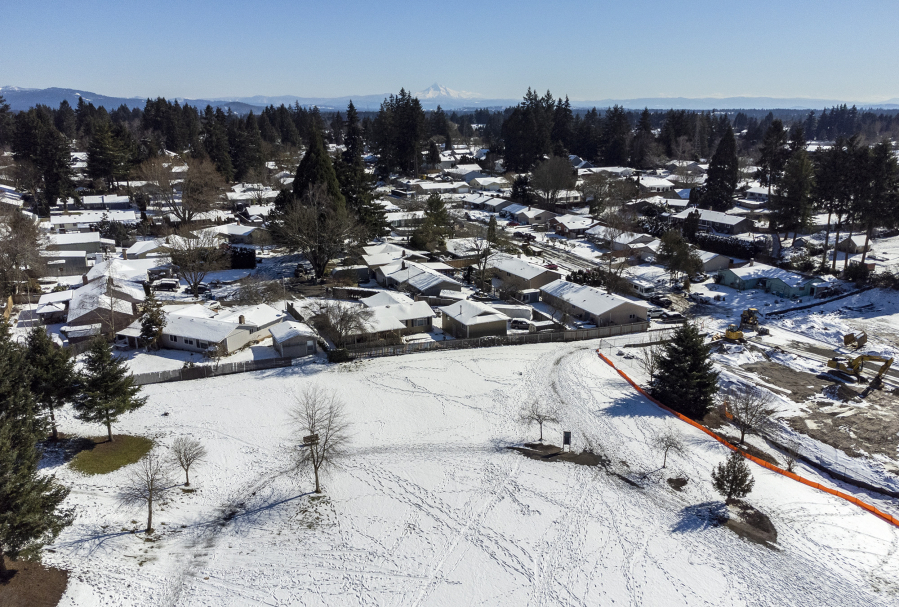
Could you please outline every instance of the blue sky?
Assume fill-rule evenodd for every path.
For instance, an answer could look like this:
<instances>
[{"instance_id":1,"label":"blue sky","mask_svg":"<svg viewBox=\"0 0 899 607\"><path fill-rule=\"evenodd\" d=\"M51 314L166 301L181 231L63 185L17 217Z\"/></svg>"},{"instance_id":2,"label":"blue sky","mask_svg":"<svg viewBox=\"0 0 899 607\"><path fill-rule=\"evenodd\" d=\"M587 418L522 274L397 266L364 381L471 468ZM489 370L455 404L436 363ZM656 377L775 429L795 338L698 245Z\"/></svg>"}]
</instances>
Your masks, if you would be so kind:
<instances>
[{"instance_id":1,"label":"blue sky","mask_svg":"<svg viewBox=\"0 0 899 607\"><path fill-rule=\"evenodd\" d=\"M102 94L128 96L207 97L265 95L332 96L371 94L424 89L434 82L493 98L519 98L529 86L580 100L668 96L773 96L875 101L899 97L899 53L896 48L899 1L757 0L753 2L644 0L446 2L332 0L328 2L204 0L99 0L79 2L0 0L3 36L0 42L0 85L78 88Z\"/></svg>"}]
</instances>

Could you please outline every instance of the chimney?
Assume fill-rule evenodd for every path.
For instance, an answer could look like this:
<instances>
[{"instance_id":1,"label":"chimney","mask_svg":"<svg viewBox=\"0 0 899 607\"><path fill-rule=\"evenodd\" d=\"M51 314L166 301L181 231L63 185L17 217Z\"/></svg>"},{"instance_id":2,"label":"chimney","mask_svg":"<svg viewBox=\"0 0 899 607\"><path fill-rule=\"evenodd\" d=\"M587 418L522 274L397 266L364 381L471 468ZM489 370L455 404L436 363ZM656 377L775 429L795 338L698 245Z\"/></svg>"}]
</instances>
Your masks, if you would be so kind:
<instances>
[{"instance_id":1,"label":"chimney","mask_svg":"<svg viewBox=\"0 0 899 607\"><path fill-rule=\"evenodd\" d=\"M124 260L128 260L128 257L127 250L124 250L123 253L123 258Z\"/></svg>"},{"instance_id":2,"label":"chimney","mask_svg":"<svg viewBox=\"0 0 899 607\"><path fill-rule=\"evenodd\" d=\"M749 267L754 266L754 258L750 258L750 260Z\"/></svg>"},{"instance_id":3,"label":"chimney","mask_svg":"<svg viewBox=\"0 0 899 607\"><path fill-rule=\"evenodd\" d=\"M401 253L401 257L404 258L406 254L406 252L404 249Z\"/></svg>"},{"instance_id":4,"label":"chimney","mask_svg":"<svg viewBox=\"0 0 899 607\"><path fill-rule=\"evenodd\" d=\"M84 274L83 273L82 278L83 285L87 285L88 283L88 279L86 274Z\"/></svg>"},{"instance_id":5,"label":"chimney","mask_svg":"<svg viewBox=\"0 0 899 607\"><path fill-rule=\"evenodd\" d=\"M403 260L401 265L401 269L404 270L406 269L406 264L404 260Z\"/></svg>"},{"instance_id":6,"label":"chimney","mask_svg":"<svg viewBox=\"0 0 899 607\"><path fill-rule=\"evenodd\" d=\"M238 320L240 325L242 325L246 324L245 321L245 316L240 314Z\"/></svg>"}]
</instances>

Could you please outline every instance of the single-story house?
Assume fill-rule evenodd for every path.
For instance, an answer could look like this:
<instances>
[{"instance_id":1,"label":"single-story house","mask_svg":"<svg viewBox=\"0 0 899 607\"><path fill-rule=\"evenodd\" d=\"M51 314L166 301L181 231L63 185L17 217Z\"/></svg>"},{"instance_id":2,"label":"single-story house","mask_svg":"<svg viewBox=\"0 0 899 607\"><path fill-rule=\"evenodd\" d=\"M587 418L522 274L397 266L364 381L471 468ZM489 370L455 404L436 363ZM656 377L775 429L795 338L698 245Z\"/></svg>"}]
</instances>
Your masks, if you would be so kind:
<instances>
[{"instance_id":1,"label":"single-story house","mask_svg":"<svg viewBox=\"0 0 899 607\"><path fill-rule=\"evenodd\" d=\"M164 255L168 254L167 244L163 238L158 238L154 239L137 241L124 252L124 259L128 260L135 259L141 259L151 255Z\"/></svg>"},{"instance_id":2,"label":"single-story house","mask_svg":"<svg viewBox=\"0 0 899 607\"><path fill-rule=\"evenodd\" d=\"M457 338L470 338L501 335L506 335L508 330L509 317L490 306L480 302L464 300L439 308L442 316L442 327L445 332Z\"/></svg>"},{"instance_id":3,"label":"single-story house","mask_svg":"<svg viewBox=\"0 0 899 607\"><path fill-rule=\"evenodd\" d=\"M700 250L696 251L702 261L703 265L703 272L708 273L714 273L722 269L730 268L734 263L734 259L722 255Z\"/></svg>"},{"instance_id":4,"label":"single-story house","mask_svg":"<svg viewBox=\"0 0 899 607\"><path fill-rule=\"evenodd\" d=\"M457 182L418 182L413 185L413 189L416 194L428 196L435 193L440 194L464 194L470 192L470 185L462 180Z\"/></svg>"},{"instance_id":5,"label":"single-story house","mask_svg":"<svg viewBox=\"0 0 899 607\"><path fill-rule=\"evenodd\" d=\"M373 314L377 324L386 324L377 322L381 317L388 316L398 321L402 326L395 330L400 335L429 332L433 325L435 314L426 301L415 301L411 303L399 303L389 304L369 308Z\"/></svg>"},{"instance_id":6,"label":"single-story house","mask_svg":"<svg viewBox=\"0 0 899 607\"><path fill-rule=\"evenodd\" d=\"M700 215L699 220L699 231L712 231L725 234L737 235L751 231L753 224L752 220L745 217L738 216L710 210L689 208L676 214L671 216L671 220L675 223L684 223L690 214L698 211Z\"/></svg>"},{"instance_id":7,"label":"single-story house","mask_svg":"<svg viewBox=\"0 0 899 607\"><path fill-rule=\"evenodd\" d=\"M100 324L102 333L114 332L129 325L138 315L138 305L145 300L145 291L128 281L104 277L91 281L75 290L70 299L65 323L70 327Z\"/></svg>"},{"instance_id":8,"label":"single-story house","mask_svg":"<svg viewBox=\"0 0 899 607\"><path fill-rule=\"evenodd\" d=\"M224 224L226 225L215 226L206 229L212 232L220 235L226 238L230 244L251 244L253 241L253 236L256 231L262 229L256 226L248 226L237 223Z\"/></svg>"},{"instance_id":9,"label":"single-story house","mask_svg":"<svg viewBox=\"0 0 899 607\"><path fill-rule=\"evenodd\" d=\"M91 210L113 210L115 209L126 210L131 208L131 202L129 196L125 195L91 195L81 197L81 205L84 209ZM74 208L76 205L74 199L70 198L68 201L69 208Z\"/></svg>"},{"instance_id":10,"label":"single-story house","mask_svg":"<svg viewBox=\"0 0 899 607\"><path fill-rule=\"evenodd\" d=\"M317 335L313 329L306 324L294 321L285 321L274 326L270 329L273 340L273 347L281 357L297 358L314 354L317 350Z\"/></svg>"},{"instance_id":11,"label":"single-story house","mask_svg":"<svg viewBox=\"0 0 899 607\"><path fill-rule=\"evenodd\" d=\"M557 280L540 288L543 301L559 311L592 323L598 326L631 324L648 321L648 312L651 306L647 303L637 299L606 293L596 288L561 280Z\"/></svg>"},{"instance_id":12,"label":"single-story house","mask_svg":"<svg viewBox=\"0 0 899 607\"><path fill-rule=\"evenodd\" d=\"M129 225L133 225L139 222L139 218L134 210L112 210L108 211L95 211L54 215L50 217L50 226L53 231L61 233L90 231L97 224L104 220L113 221Z\"/></svg>"},{"instance_id":13,"label":"single-story house","mask_svg":"<svg viewBox=\"0 0 899 607\"><path fill-rule=\"evenodd\" d=\"M161 344L163 348L183 350L199 353L205 353L217 350L223 354L229 354L241 348L251 341L250 332L247 328L243 328L236 322L186 314L171 313L166 315L166 324L163 330Z\"/></svg>"},{"instance_id":14,"label":"single-story house","mask_svg":"<svg viewBox=\"0 0 899 607\"><path fill-rule=\"evenodd\" d=\"M587 230L597 225L598 222L589 216L566 214L553 217L549 220L549 225L556 233L570 238L583 236Z\"/></svg>"},{"instance_id":15,"label":"single-story house","mask_svg":"<svg viewBox=\"0 0 899 607\"><path fill-rule=\"evenodd\" d=\"M414 227L420 225L424 219L425 215L424 211L401 211L397 212L384 213L385 221L393 228Z\"/></svg>"},{"instance_id":16,"label":"single-story house","mask_svg":"<svg viewBox=\"0 0 899 607\"><path fill-rule=\"evenodd\" d=\"M99 232L86 232L82 233L74 232L76 233L50 234L47 249L57 251L83 251L89 253L97 253L102 252L104 248L115 249L115 243L113 240L103 239Z\"/></svg>"},{"instance_id":17,"label":"single-story house","mask_svg":"<svg viewBox=\"0 0 899 607\"><path fill-rule=\"evenodd\" d=\"M642 192L649 193L658 193L669 192L674 189L674 183L666 179L657 177L643 175L638 177L638 184Z\"/></svg>"},{"instance_id":18,"label":"single-story house","mask_svg":"<svg viewBox=\"0 0 899 607\"><path fill-rule=\"evenodd\" d=\"M514 217L517 222L523 225L539 225L547 223L551 219L557 215L555 213L534 207L528 207L515 213Z\"/></svg>"},{"instance_id":19,"label":"single-story house","mask_svg":"<svg viewBox=\"0 0 899 607\"><path fill-rule=\"evenodd\" d=\"M767 203L769 199L769 189L766 187L757 187L751 187L746 190L745 198L750 201L763 203Z\"/></svg>"},{"instance_id":20,"label":"single-story house","mask_svg":"<svg viewBox=\"0 0 899 607\"><path fill-rule=\"evenodd\" d=\"M387 243L383 244L363 247L362 261L369 269L373 274L379 267L393 264L402 260L413 261L427 261L428 255L424 252L416 251L404 248L394 244Z\"/></svg>"},{"instance_id":21,"label":"single-story house","mask_svg":"<svg viewBox=\"0 0 899 607\"><path fill-rule=\"evenodd\" d=\"M788 298L813 296L816 290L816 286L827 281L819 277L808 277L779 268L751 261L748 265L738 268L725 268L718 271L718 283L741 291L748 289L761 289Z\"/></svg>"},{"instance_id":22,"label":"single-story house","mask_svg":"<svg viewBox=\"0 0 899 607\"><path fill-rule=\"evenodd\" d=\"M239 327L248 331L250 341L268 337L270 328L288 319L287 314L266 304L228 308L214 318L221 321L236 323Z\"/></svg>"},{"instance_id":23,"label":"single-story house","mask_svg":"<svg viewBox=\"0 0 899 607\"><path fill-rule=\"evenodd\" d=\"M468 181L472 188L484 191L497 191L509 188L510 184L503 178L493 177L478 177Z\"/></svg>"},{"instance_id":24,"label":"single-story house","mask_svg":"<svg viewBox=\"0 0 899 607\"><path fill-rule=\"evenodd\" d=\"M461 291L462 285L457 281L443 274L439 271L418 263L403 259L398 263L378 267L376 271L376 279L378 283L388 287L394 287L425 296L437 296L441 290L450 290Z\"/></svg>"},{"instance_id":25,"label":"single-story house","mask_svg":"<svg viewBox=\"0 0 899 607\"><path fill-rule=\"evenodd\" d=\"M511 282L520 289L535 289L561 278L560 273L526 261L518 258L505 256L498 256L489 261L488 265L493 271L493 276L504 283Z\"/></svg>"},{"instance_id":26,"label":"single-story house","mask_svg":"<svg viewBox=\"0 0 899 607\"><path fill-rule=\"evenodd\" d=\"M859 234L855 234L840 240L836 246L836 250L851 254L859 254L866 251L865 235ZM867 245L867 250L870 250L870 241Z\"/></svg>"},{"instance_id":27,"label":"single-story house","mask_svg":"<svg viewBox=\"0 0 899 607\"><path fill-rule=\"evenodd\" d=\"M84 251L54 251L44 250L39 253L48 266L48 274L57 276L66 275L72 275L86 272L88 267L87 253Z\"/></svg>"}]
</instances>

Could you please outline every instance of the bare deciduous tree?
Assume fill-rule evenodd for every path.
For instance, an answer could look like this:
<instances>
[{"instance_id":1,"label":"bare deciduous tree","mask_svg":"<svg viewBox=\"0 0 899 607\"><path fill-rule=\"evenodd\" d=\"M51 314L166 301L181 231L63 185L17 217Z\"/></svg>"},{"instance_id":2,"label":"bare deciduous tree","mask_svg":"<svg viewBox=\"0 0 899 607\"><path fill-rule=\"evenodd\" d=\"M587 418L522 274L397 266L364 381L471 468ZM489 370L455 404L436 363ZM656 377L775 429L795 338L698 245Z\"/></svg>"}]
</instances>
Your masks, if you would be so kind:
<instances>
[{"instance_id":1,"label":"bare deciduous tree","mask_svg":"<svg viewBox=\"0 0 899 607\"><path fill-rule=\"evenodd\" d=\"M199 286L209 273L225 268L228 253L218 234L209 229L199 231L195 234L183 228L178 234L167 237L166 249L171 257L172 263L178 266L181 275L189 284L195 297L199 294Z\"/></svg>"},{"instance_id":2,"label":"bare deciduous tree","mask_svg":"<svg viewBox=\"0 0 899 607\"><path fill-rule=\"evenodd\" d=\"M534 423L538 423L540 430L540 437L539 441L543 443L543 425L546 423L559 422L559 413L556 407L552 405L534 400L522 407L518 415L519 422L529 426Z\"/></svg>"},{"instance_id":3,"label":"bare deciduous tree","mask_svg":"<svg viewBox=\"0 0 899 607\"><path fill-rule=\"evenodd\" d=\"M373 315L371 310L362 305L349 302L334 300L325 300L320 303L315 317L318 328L328 334L337 347L346 347L347 339L351 336L363 335L369 332L371 328L369 322Z\"/></svg>"},{"instance_id":4,"label":"bare deciduous tree","mask_svg":"<svg viewBox=\"0 0 899 607\"><path fill-rule=\"evenodd\" d=\"M639 365L648 376L650 384L653 382L655 374L659 367L659 364L664 354L664 350L661 344L653 344L640 349L638 359Z\"/></svg>"},{"instance_id":5,"label":"bare deciduous tree","mask_svg":"<svg viewBox=\"0 0 899 607\"><path fill-rule=\"evenodd\" d=\"M291 201L271 215L270 222L274 240L292 251L301 253L312 265L316 278L323 278L329 262L357 240L360 233L359 226L353 214L348 211L345 204L335 203L328 194L326 188L321 184L308 189L302 199Z\"/></svg>"},{"instance_id":6,"label":"bare deciduous tree","mask_svg":"<svg viewBox=\"0 0 899 607\"><path fill-rule=\"evenodd\" d=\"M186 479L185 486L190 486L189 473L189 469L194 465L205 460L207 452L204 446L196 439L182 436L177 438L173 443L171 449L171 454L172 460L184 470Z\"/></svg>"},{"instance_id":7,"label":"bare deciduous tree","mask_svg":"<svg viewBox=\"0 0 899 607\"><path fill-rule=\"evenodd\" d=\"M8 205L0 204L0 295L10 295L21 292L23 285L27 288L29 284L29 278L35 278L45 273L46 265L41 253L45 240L36 222L18 209Z\"/></svg>"},{"instance_id":8,"label":"bare deciduous tree","mask_svg":"<svg viewBox=\"0 0 899 607\"><path fill-rule=\"evenodd\" d=\"M530 182L531 186L540 193L545 203L555 211L560 192L573 189L576 183L574 171L569 160L565 158L553 156L539 164L534 168Z\"/></svg>"},{"instance_id":9,"label":"bare deciduous tree","mask_svg":"<svg viewBox=\"0 0 899 607\"><path fill-rule=\"evenodd\" d=\"M682 436L677 430L670 428L666 428L665 430L655 435L652 440L652 446L663 453L663 464L662 468L665 468L667 464L667 456L669 451L680 454L685 453L685 447Z\"/></svg>"},{"instance_id":10,"label":"bare deciduous tree","mask_svg":"<svg viewBox=\"0 0 899 607\"><path fill-rule=\"evenodd\" d=\"M138 167L136 172L140 180L146 182L141 188L143 192L149 196L153 204L157 209L173 213L177 207L178 193L175 175L172 171L173 165L173 158L155 157L147 160Z\"/></svg>"},{"instance_id":11,"label":"bare deciduous tree","mask_svg":"<svg viewBox=\"0 0 899 607\"><path fill-rule=\"evenodd\" d=\"M146 533L152 533L153 507L164 505L168 500L168 491L174 484L170 468L164 459L156 455L149 454L137 462L126 484L120 491L118 499L119 504L124 507L147 507L147 522Z\"/></svg>"},{"instance_id":12,"label":"bare deciduous tree","mask_svg":"<svg viewBox=\"0 0 899 607\"><path fill-rule=\"evenodd\" d=\"M332 464L346 453L346 446L349 441L349 423L346 418L344 403L334 393L314 383L295 397L297 404L291 413L298 432L303 437L316 437L312 442L297 444L294 454L294 470L312 468L314 475L316 493L321 493L320 480L320 471Z\"/></svg>"},{"instance_id":13,"label":"bare deciduous tree","mask_svg":"<svg viewBox=\"0 0 899 607\"><path fill-rule=\"evenodd\" d=\"M181 205L173 208L172 212L181 222L190 223L200 214L215 209L221 199L225 186L225 181L212 162L204 159L189 159L186 163L188 167L187 173L182 173L184 179L180 185L181 193Z\"/></svg>"},{"instance_id":14,"label":"bare deciduous tree","mask_svg":"<svg viewBox=\"0 0 899 607\"><path fill-rule=\"evenodd\" d=\"M756 432L765 419L774 412L771 406L772 400L770 393L761 390L753 386L735 386L728 389L725 393L725 398L730 411L734 418L734 422L740 430L740 444L745 443L745 434Z\"/></svg>"}]
</instances>

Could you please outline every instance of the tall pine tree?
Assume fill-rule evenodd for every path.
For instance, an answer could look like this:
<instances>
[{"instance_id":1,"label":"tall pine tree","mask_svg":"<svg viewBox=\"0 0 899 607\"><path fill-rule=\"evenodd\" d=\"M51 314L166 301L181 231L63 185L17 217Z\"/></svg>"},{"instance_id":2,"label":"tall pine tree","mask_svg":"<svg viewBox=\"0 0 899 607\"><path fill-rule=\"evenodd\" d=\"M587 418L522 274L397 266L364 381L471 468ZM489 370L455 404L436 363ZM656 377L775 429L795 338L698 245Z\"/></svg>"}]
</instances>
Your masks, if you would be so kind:
<instances>
[{"instance_id":1,"label":"tall pine tree","mask_svg":"<svg viewBox=\"0 0 899 607\"><path fill-rule=\"evenodd\" d=\"M27 362L31 368L31 391L37 403L49 416L53 440L59 440L55 414L57 409L72 400L77 390L77 378L73 359L66 350L54 343L43 327L36 327L27 335L25 353Z\"/></svg>"},{"instance_id":2,"label":"tall pine tree","mask_svg":"<svg viewBox=\"0 0 899 607\"><path fill-rule=\"evenodd\" d=\"M328 194L335 204L345 205L345 199L340 187L334 167L327 152L320 131L313 127L306 151L297 169L293 186L294 197L300 199L307 193L309 189L319 184L323 184Z\"/></svg>"},{"instance_id":3,"label":"tall pine tree","mask_svg":"<svg viewBox=\"0 0 899 607\"><path fill-rule=\"evenodd\" d=\"M717 390L718 373L712 367L709 349L698 329L692 323L685 323L679 327L666 347L659 363L659 368L652 385L652 394L665 405L693 419L700 420L706 415L713 405L713 396Z\"/></svg>"},{"instance_id":4,"label":"tall pine tree","mask_svg":"<svg viewBox=\"0 0 899 607\"><path fill-rule=\"evenodd\" d=\"M37 559L44 545L53 541L64 527L73 522L73 511L59 508L70 491L57 483L53 477L39 472L38 466L42 454L37 445L46 429L36 413L36 404L30 390L31 378L28 363L20 347L12 341L6 321L0 319L0 579L5 578L7 571L3 557Z\"/></svg>"},{"instance_id":5,"label":"tall pine tree","mask_svg":"<svg viewBox=\"0 0 899 607\"><path fill-rule=\"evenodd\" d=\"M733 205L733 197L737 186L739 173L734 134L732 128L727 128L712 157L708 172L707 181L703 191L702 200L704 205L718 211L725 211Z\"/></svg>"},{"instance_id":6,"label":"tall pine tree","mask_svg":"<svg viewBox=\"0 0 899 607\"><path fill-rule=\"evenodd\" d=\"M80 389L74 401L74 407L77 419L87 422L104 424L107 428L109 442L113 441L111 426L123 414L143 406L146 399L138 396L141 387L136 385L124 359L114 356L112 349L105 339L98 337L91 343L86 355L80 382Z\"/></svg>"}]
</instances>

